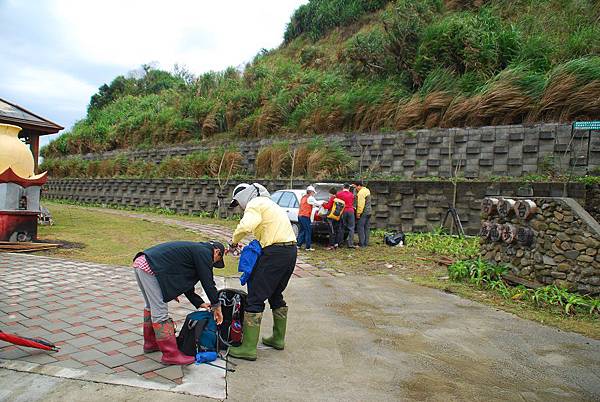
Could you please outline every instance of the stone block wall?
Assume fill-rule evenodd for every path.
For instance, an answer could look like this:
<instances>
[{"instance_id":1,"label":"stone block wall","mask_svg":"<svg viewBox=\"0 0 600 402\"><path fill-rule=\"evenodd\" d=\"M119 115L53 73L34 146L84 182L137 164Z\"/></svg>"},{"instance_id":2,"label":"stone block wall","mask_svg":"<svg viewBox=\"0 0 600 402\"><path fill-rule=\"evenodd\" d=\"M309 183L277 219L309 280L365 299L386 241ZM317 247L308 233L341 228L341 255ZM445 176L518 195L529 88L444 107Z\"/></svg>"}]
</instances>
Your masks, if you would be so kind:
<instances>
[{"instance_id":1,"label":"stone block wall","mask_svg":"<svg viewBox=\"0 0 600 402\"><path fill-rule=\"evenodd\" d=\"M495 241L491 238L481 240L481 255L489 261L507 264L514 275L527 280L543 284L553 284L586 294L600 295L600 224L574 200L570 198L546 198L532 197L539 211L529 220L518 218L513 213L510 217L502 218L495 214L484 218L483 222L487 221L500 225L512 224L516 228L530 229L533 236L532 245L525 245L516 240L510 244L503 240Z\"/></svg>"},{"instance_id":2,"label":"stone block wall","mask_svg":"<svg viewBox=\"0 0 600 402\"><path fill-rule=\"evenodd\" d=\"M229 202L231 192L238 182L232 181L221 188L216 180L172 179L51 179L44 188L44 197L51 199L65 199L74 201L137 207L147 207L168 208L184 213L214 212L218 211L223 215L241 212L237 210L229 210L223 207ZM405 231L427 231L440 226L447 210L453 203L455 192L452 183L446 182L412 181L372 181L367 184L372 193L373 216L371 220L374 227L381 228L400 228ZM565 189L563 183L529 183L459 182L456 189L456 209L467 234L478 234L480 226L480 208L481 200L488 195L513 196L534 194L541 197L562 196ZM584 185L571 183L566 189L569 196L585 204L588 194ZM272 192L290 187L289 181L281 180L260 181ZM310 183L306 181L295 181L293 188L304 188Z\"/></svg>"},{"instance_id":3,"label":"stone block wall","mask_svg":"<svg viewBox=\"0 0 600 402\"><path fill-rule=\"evenodd\" d=\"M458 167L459 174L468 178L484 178L492 176L508 176L515 177L542 172L550 168L565 172L580 174L600 168L600 133L596 131L577 131L571 142L571 125L554 123L529 126L518 125L452 129L425 129L390 133L340 134L326 136L328 142L338 142L356 161L358 167L357 172L364 172L370 169L377 173L407 178L436 177L451 177ZM198 151L209 150L214 143L191 145L124 152L128 158L150 160L157 163L169 156L182 156ZM234 143L244 157L243 168L250 174L254 173L254 163L259 150L278 139L257 140L244 140ZM84 159L105 159L119 155L118 150L101 154L85 154ZM312 141L312 138L289 139L290 148Z\"/></svg>"}]
</instances>

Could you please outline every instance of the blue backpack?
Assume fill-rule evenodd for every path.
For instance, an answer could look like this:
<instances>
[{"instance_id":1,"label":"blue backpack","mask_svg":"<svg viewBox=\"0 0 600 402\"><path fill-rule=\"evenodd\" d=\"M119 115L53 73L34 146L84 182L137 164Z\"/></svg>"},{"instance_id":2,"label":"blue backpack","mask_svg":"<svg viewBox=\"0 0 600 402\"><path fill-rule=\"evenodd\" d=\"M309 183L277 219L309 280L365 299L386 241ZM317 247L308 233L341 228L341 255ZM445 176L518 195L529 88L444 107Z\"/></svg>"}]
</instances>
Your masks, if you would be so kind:
<instances>
[{"instance_id":1,"label":"blue backpack","mask_svg":"<svg viewBox=\"0 0 600 402\"><path fill-rule=\"evenodd\" d=\"M245 285L250 277L253 270L258 260L262 254L262 248L258 240L252 240L249 244L242 249L239 259L238 267L238 271L242 273L240 280L241 286Z\"/></svg>"},{"instance_id":2,"label":"blue backpack","mask_svg":"<svg viewBox=\"0 0 600 402\"><path fill-rule=\"evenodd\" d=\"M217 325L213 317L213 313L209 311L196 311L187 315L184 323L177 337L177 342L179 350L183 353L189 356L196 356L197 353L202 352L218 351L218 340Z\"/></svg>"}]
</instances>

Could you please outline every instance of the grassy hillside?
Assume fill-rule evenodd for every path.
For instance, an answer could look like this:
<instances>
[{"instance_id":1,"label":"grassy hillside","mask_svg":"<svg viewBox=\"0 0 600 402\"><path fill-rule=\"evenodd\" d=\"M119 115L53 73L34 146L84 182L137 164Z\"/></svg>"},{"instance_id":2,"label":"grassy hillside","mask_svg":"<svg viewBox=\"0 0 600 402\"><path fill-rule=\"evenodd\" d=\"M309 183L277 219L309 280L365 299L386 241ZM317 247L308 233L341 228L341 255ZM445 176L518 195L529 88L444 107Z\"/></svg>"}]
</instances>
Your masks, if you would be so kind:
<instances>
[{"instance_id":1,"label":"grassy hillside","mask_svg":"<svg viewBox=\"0 0 600 402\"><path fill-rule=\"evenodd\" d=\"M227 138L257 137L292 134L324 134L343 131L387 131L425 127L454 127L594 119L600 118L600 7L594 0L479 0L471 1L449 0L312 0L293 14L285 32L283 44L275 50L263 50L241 71L232 68L195 77L185 71L164 72L146 66L139 77L118 77L92 97L86 118L43 150L47 158L70 154L202 140L217 135Z\"/></svg>"}]
</instances>

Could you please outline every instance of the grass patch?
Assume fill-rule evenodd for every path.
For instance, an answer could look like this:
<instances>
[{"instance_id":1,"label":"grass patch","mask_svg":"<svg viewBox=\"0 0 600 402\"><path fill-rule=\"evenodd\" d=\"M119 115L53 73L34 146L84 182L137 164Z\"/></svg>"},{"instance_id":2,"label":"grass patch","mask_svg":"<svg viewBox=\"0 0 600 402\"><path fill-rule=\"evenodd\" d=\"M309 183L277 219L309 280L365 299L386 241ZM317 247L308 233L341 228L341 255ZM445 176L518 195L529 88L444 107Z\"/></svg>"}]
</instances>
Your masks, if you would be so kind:
<instances>
[{"instance_id":1,"label":"grass patch","mask_svg":"<svg viewBox=\"0 0 600 402\"><path fill-rule=\"evenodd\" d=\"M178 240L195 241L205 241L210 239L203 236L181 228L145 221L140 219L123 217L93 209L87 209L72 205L47 202L43 203L51 211L55 224L51 226L40 226L38 235L41 240L54 241L62 241L82 244L82 248L60 248L43 254L84 261L127 266L131 265L133 256L139 251L159 243ZM214 271L216 275L232 276L237 274L237 261L227 255L225 262L226 268ZM207 218L195 217L189 217L195 221L202 222Z\"/></svg>"}]
</instances>

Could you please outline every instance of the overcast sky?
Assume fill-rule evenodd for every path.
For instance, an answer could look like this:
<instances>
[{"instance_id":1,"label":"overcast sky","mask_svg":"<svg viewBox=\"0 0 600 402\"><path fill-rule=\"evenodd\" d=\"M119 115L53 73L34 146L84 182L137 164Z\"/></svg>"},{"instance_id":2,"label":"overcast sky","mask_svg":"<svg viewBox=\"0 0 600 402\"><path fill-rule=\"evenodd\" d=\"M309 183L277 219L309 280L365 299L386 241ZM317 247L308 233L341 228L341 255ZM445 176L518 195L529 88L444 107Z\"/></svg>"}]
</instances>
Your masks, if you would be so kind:
<instances>
[{"instance_id":1,"label":"overcast sky","mask_svg":"<svg viewBox=\"0 0 600 402\"><path fill-rule=\"evenodd\" d=\"M159 68L171 70L176 63L197 75L210 70L221 70L229 66L241 66L248 61L262 48L275 48L281 43L285 26L294 10L308 0L223 0L219 1L195 0L0 0L0 97L18 104L67 128L84 116L89 99L103 83L108 83L119 74L124 75L146 63L156 62ZM42 144L48 141L48 135Z\"/></svg>"}]
</instances>

